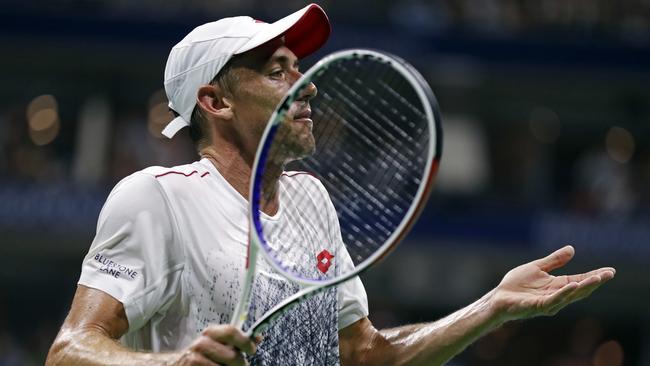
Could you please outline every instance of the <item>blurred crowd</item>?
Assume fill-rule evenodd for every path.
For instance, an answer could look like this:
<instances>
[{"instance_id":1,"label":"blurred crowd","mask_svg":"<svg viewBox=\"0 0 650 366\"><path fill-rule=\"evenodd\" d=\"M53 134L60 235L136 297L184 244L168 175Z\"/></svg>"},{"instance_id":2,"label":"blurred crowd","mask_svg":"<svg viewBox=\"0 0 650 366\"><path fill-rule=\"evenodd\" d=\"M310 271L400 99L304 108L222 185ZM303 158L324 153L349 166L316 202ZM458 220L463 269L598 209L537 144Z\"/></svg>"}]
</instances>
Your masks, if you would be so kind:
<instances>
[{"instance_id":1,"label":"blurred crowd","mask_svg":"<svg viewBox=\"0 0 650 366\"><path fill-rule=\"evenodd\" d=\"M389 13L396 22L406 25L413 21L423 28L442 27L450 27L469 30L511 33L526 32L560 32L564 30L586 34L603 34L638 37L642 36L647 40L650 23L650 3L645 0L608 1L604 0L438 0L431 1L410 0L390 6Z\"/></svg>"},{"instance_id":2,"label":"blurred crowd","mask_svg":"<svg viewBox=\"0 0 650 366\"><path fill-rule=\"evenodd\" d=\"M1 180L46 184L69 183L112 185L125 176L135 171L151 165L169 164L180 164L194 157L193 147L188 139L180 138L169 141L160 135L161 127L156 132L156 136L148 131L147 102L143 102L140 110L136 108L110 112L115 114L108 123L105 133L97 134L93 131L87 135L82 135L80 128L81 123L73 119L61 122L60 130L47 144L34 140L26 113L27 104L17 106L8 112L0 111L1 140L0 161ZM79 155L85 152L79 139L92 140L92 146L96 148L97 144L106 145L105 152L94 164L103 165L96 178L85 182L82 175L74 165L79 162ZM101 116L94 115L90 118L100 118Z\"/></svg>"},{"instance_id":3,"label":"blurred crowd","mask_svg":"<svg viewBox=\"0 0 650 366\"><path fill-rule=\"evenodd\" d=\"M450 28L463 31L518 33L523 32L547 32L552 33L565 30L587 34L602 34L625 38L635 41L648 41L650 25L650 3L646 0L609 1L605 0L411 0L399 1L383 0L370 2L362 0L351 0L343 2L331 0L318 1L335 21L347 19L362 23L387 24L391 22L414 29L429 30ZM252 0L224 0L216 2L205 0L174 0L162 2L151 0L136 1L122 0L59 0L46 2L33 0L29 1L9 0L22 9L61 12L100 12L109 16L142 17L153 19L175 19L180 14L199 14L204 17L219 16L226 14L253 14L272 17L284 13L285 9L298 9L307 2L303 0L280 1Z\"/></svg>"}]
</instances>

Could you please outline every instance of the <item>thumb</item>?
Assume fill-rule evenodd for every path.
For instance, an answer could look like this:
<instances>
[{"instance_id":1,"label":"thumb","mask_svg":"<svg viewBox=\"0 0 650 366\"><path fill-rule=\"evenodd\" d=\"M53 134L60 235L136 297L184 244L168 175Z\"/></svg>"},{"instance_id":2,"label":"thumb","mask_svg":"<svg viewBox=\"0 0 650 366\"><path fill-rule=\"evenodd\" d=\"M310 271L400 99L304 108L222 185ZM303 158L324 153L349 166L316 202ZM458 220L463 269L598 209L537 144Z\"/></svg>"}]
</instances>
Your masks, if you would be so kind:
<instances>
[{"instance_id":1,"label":"thumb","mask_svg":"<svg viewBox=\"0 0 650 366\"><path fill-rule=\"evenodd\" d=\"M575 253L575 249L570 245L568 245L558 250L543 258L533 261L533 264L537 265L540 269L546 272L549 272L565 265L572 259Z\"/></svg>"}]
</instances>

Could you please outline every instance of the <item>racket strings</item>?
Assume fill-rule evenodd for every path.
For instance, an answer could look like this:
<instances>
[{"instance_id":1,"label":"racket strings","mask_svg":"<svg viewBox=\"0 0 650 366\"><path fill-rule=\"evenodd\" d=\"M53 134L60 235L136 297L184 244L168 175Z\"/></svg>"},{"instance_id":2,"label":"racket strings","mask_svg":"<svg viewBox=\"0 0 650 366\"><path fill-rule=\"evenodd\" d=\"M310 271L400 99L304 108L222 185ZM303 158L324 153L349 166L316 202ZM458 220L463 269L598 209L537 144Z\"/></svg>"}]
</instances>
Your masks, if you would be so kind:
<instances>
[{"instance_id":1,"label":"racket strings","mask_svg":"<svg viewBox=\"0 0 650 366\"><path fill-rule=\"evenodd\" d=\"M402 157L398 150L393 149L389 152L382 150L380 146L390 146L391 141L385 141L388 139L375 135L372 130L360 131L352 124L348 124L348 128L355 134L361 138L367 145L357 147L360 151L366 150L366 156L356 156L353 158L348 154L343 154L342 164L342 168L346 170L349 174L356 174L357 169L366 174L370 170L367 166L378 161L386 167L388 162L397 169L402 170L405 174L408 170L407 167L412 165L412 159L408 157ZM350 114L349 120L351 119L362 122L356 117ZM347 161L356 161L356 164L353 168ZM374 141L367 137L367 134L379 141ZM350 143L359 145L356 139ZM395 161L395 156L401 158L399 161ZM327 105L327 109L332 110L331 106ZM329 151L330 156L336 153ZM322 139L319 139L319 146L322 142ZM338 118L346 119L339 115ZM331 113L336 115L336 111ZM367 164L360 164L364 162ZM313 166L317 169L319 167Z\"/></svg>"},{"instance_id":2,"label":"racket strings","mask_svg":"<svg viewBox=\"0 0 650 366\"><path fill-rule=\"evenodd\" d=\"M317 183L311 177L287 178L286 189L281 192L281 205L292 210L283 210L287 225L277 225L267 237L275 241L269 250L281 266L301 277L320 279L342 274L345 269L337 268L323 272L329 260L323 257L323 240L328 241L325 250L336 259L340 254L338 240L342 239L354 265L358 265L378 251L401 224L416 196L424 175L429 134L426 114L412 85L387 63L365 58L339 61L313 79L319 90L318 96L311 100L313 127L316 149L314 153L287 165L287 170L300 170L310 172L317 176L327 191L336 211L337 218L329 218L326 207L321 207L323 193L314 188ZM284 154L295 146L286 141L292 139L291 130L279 128L273 142L272 153ZM323 237L321 232L332 233L336 224L340 224L340 238Z\"/></svg>"},{"instance_id":3,"label":"racket strings","mask_svg":"<svg viewBox=\"0 0 650 366\"><path fill-rule=\"evenodd\" d=\"M353 223L349 226L355 233L348 233L347 239L356 245L358 250L365 250L365 253L356 253L357 262L366 258L376 250L395 229L396 225L400 222L413 199L420 181L418 177L414 178L415 187L409 191L392 189L395 179L403 180L413 163L411 156L404 156L393 145L402 146L401 138L412 145L414 139L390 119L386 117L387 112L397 114L396 109L382 97L383 93L376 91L371 85L353 92L350 98L342 92L351 88L333 89L337 93L336 98L326 98L325 107L329 110L335 109L331 102L335 100L341 101L353 111L343 109L349 115L343 117L352 133L367 144L358 150L366 153L367 161L381 164L382 169L375 169L375 175L366 179L367 188L363 188L348 175L352 168L339 171L340 178L349 183L348 190L342 194L340 190L328 188L336 207L343 207L342 214L349 215L352 210L346 209L351 202L370 203L375 206L373 210L378 220L367 220L356 214L352 213ZM355 73L348 73L353 82L361 85L359 77L371 80L386 80L385 85L395 84L395 80L404 81L396 72L390 78L385 74L392 69L385 67L380 74L375 70L370 70L367 75ZM368 113L362 111L353 102L354 98L363 99L370 108L370 112L381 117L379 122ZM415 143L412 150L406 150L411 155L420 156L427 144ZM334 78L336 86L353 83L344 80L340 75L346 71L344 67L342 71ZM355 155L355 161L363 161L364 156ZM420 124L426 125L426 121L421 119L422 113L419 113ZM330 174L331 183L336 183L337 178ZM372 108L373 105L384 106L385 112L380 108ZM365 241L354 239L362 236L365 237ZM403 122L408 117L402 117L399 122ZM355 199L350 201L350 192ZM371 232L363 235L364 229ZM323 141L319 139L318 144L320 147ZM344 204L337 205L337 201ZM359 207L358 203L352 207ZM342 184L333 184L334 187ZM330 191L336 191L335 195Z\"/></svg>"},{"instance_id":4,"label":"racket strings","mask_svg":"<svg viewBox=\"0 0 650 366\"><path fill-rule=\"evenodd\" d=\"M361 87L364 83L355 71L350 73L355 83L359 85L362 92L361 101L368 102L372 101L381 103L386 108L382 109L390 112L403 123L408 121L408 117L403 109L399 111L402 105L409 107L411 113L414 113L416 118L422 119L426 119L426 115L412 104L397 91L394 89L403 90L406 88L412 88L403 77L393 69L382 63L372 63L367 69L367 73L376 77L369 84L366 80L366 88ZM411 137L400 125L388 119L386 127L391 127L394 131L390 135L397 133L407 140L412 141ZM385 89L389 94L385 96L392 96L397 99L397 103L392 103L383 96L386 94L381 92ZM341 65L343 70L347 70L346 65ZM378 114L379 118L384 118L384 115ZM378 109L371 109L372 113Z\"/></svg>"},{"instance_id":5,"label":"racket strings","mask_svg":"<svg viewBox=\"0 0 650 366\"><path fill-rule=\"evenodd\" d=\"M397 113L395 108L382 97L382 93L375 92L371 85L367 87L365 91L371 95L365 95L364 99L370 106L368 113L364 112L360 108L353 104L349 104L352 109L358 113L349 113L354 121L360 121L357 124L363 131L353 131L363 138L367 135L369 139L363 139L367 142L374 148L375 152L382 155L379 161L385 161L392 162L392 165L398 169L404 167L404 171L407 171L407 167L412 165L413 156L419 156L422 151L421 147L426 148L426 145L421 145L415 142L415 149L402 149L403 143L399 138L398 134L402 136L409 145L414 142L411 136L390 119L386 117L381 108L375 108L370 102L380 101L384 108L389 110L393 113ZM384 71L381 75L376 75L375 71L371 69L370 73L374 76L376 80L387 80L388 83L395 83L397 73L393 72L389 78ZM339 92L338 97L344 101L349 101L349 98ZM373 114L379 117L383 123L377 122L369 113ZM359 80L358 75L351 75L355 80ZM350 124L350 128L356 129L355 124ZM406 120L406 116L401 115L402 120ZM399 158L399 162L392 161ZM403 85L403 79L397 79L401 81ZM401 153L407 153L408 157ZM360 96L359 92L354 95ZM386 81L382 84L386 85Z\"/></svg>"}]
</instances>

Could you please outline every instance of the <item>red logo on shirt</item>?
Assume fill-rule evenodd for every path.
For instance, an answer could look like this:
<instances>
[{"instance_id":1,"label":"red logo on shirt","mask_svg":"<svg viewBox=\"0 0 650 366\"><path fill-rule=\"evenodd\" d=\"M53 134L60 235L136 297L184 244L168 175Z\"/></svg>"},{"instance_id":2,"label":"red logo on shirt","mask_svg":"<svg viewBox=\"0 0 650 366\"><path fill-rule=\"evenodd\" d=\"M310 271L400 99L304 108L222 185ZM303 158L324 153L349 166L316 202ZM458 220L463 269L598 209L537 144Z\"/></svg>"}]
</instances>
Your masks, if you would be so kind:
<instances>
[{"instance_id":1,"label":"red logo on shirt","mask_svg":"<svg viewBox=\"0 0 650 366\"><path fill-rule=\"evenodd\" d=\"M316 257L317 261L317 267L322 273L326 273L331 265L332 264L331 260L335 257L325 249L320 252Z\"/></svg>"}]
</instances>

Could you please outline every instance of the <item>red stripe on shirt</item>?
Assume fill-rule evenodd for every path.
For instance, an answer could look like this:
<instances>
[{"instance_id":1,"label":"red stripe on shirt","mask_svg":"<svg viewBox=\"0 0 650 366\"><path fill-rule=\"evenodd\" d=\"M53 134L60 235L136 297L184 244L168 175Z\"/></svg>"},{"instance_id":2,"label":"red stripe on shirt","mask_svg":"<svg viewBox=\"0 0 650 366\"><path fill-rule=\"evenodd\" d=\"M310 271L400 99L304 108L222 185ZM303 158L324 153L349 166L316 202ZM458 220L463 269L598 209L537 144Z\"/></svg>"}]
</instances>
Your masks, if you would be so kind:
<instances>
[{"instance_id":1,"label":"red stripe on shirt","mask_svg":"<svg viewBox=\"0 0 650 366\"><path fill-rule=\"evenodd\" d=\"M196 170L193 171L187 174L182 172L174 171L170 171L160 174L156 175L155 178L159 178L165 176L169 174L175 174L184 175L182 176L188 177L194 174L198 174L198 171ZM202 178L209 174L209 172L204 172L200 177Z\"/></svg>"},{"instance_id":2,"label":"red stripe on shirt","mask_svg":"<svg viewBox=\"0 0 650 366\"><path fill-rule=\"evenodd\" d=\"M305 172L301 171L299 172L294 172L290 174L289 174L285 172L282 173L282 176L291 177L293 177L299 175L309 175L313 177L318 180L321 180L317 176L309 172Z\"/></svg>"}]
</instances>

